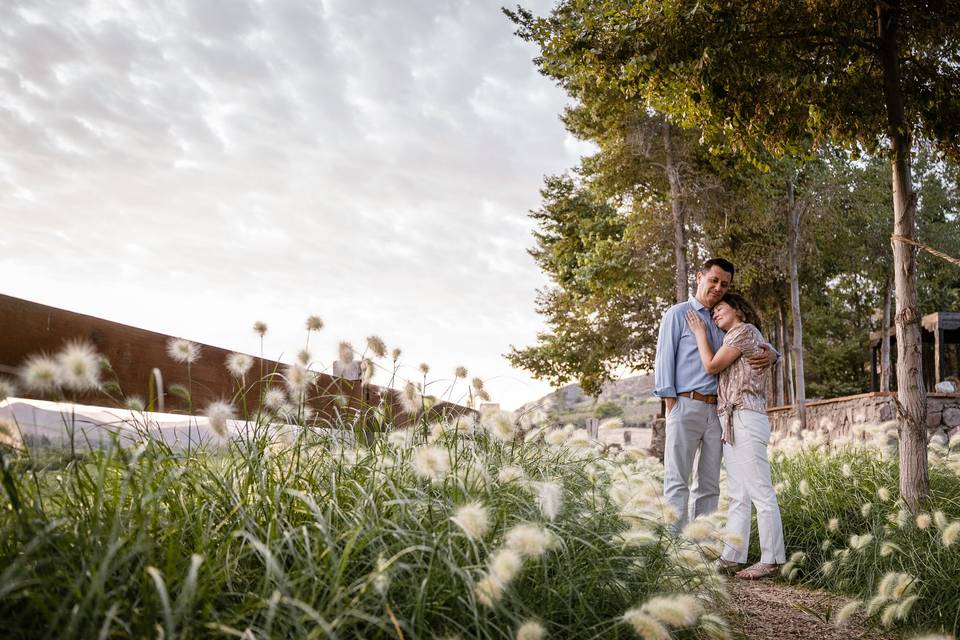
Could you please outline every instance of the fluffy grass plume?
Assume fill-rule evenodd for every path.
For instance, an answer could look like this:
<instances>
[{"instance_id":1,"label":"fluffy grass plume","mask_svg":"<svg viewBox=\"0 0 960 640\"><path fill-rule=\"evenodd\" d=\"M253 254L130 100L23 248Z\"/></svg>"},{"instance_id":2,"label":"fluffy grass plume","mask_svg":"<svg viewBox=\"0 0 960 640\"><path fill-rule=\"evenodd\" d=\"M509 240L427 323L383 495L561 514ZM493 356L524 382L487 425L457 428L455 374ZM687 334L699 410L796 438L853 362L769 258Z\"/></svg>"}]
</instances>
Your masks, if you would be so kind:
<instances>
[{"instance_id":1,"label":"fluffy grass plume","mask_svg":"<svg viewBox=\"0 0 960 640\"><path fill-rule=\"evenodd\" d=\"M0 402L10 397L15 397L17 394L17 387L13 382L5 378L0 378Z\"/></svg>"},{"instance_id":2,"label":"fluffy grass plume","mask_svg":"<svg viewBox=\"0 0 960 640\"><path fill-rule=\"evenodd\" d=\"M715 530L714 525L708 520L704 518L697 518L686 525L681 532L681 536L692 541L699 542L707 540L713 537Z\"/></svg>"},{"instance_id":3,"label":"fluffy grass plume","mask_svg":"<svg viewBox=\"0 0 960 640\"><path fill-rule=\"evenodd\" d=\"M694 597L683 594L654 597L643 604L641 610L663 623L675 628L690 627L696 624L703 611L703 604Z\"/></svg>"},{"instance_id":4,"label":"fluffy grass plume","mask_svg":"<svg viewBox=\"0 0 960 640\"><path fill-rule=\"evenodd\" d=\"M524 623L517 629L516 640L543 640L546 636L546 630L538 621L529 621Z\"/></svg>"},{"instance_id":5,"label":"fluffy grass plume","mask_svg":"<svg viewBox=\"0 0 960 640\"><path fill-rule=\"evenodd\" d=\"M435 482L442 480L450 471L450 466L448 452L445 448L433 446L426 446L415 449L412 459L413 468L417 475L430 481Z\"/></svg>"},{"instance_id":6,"label":"fluffy grass plume","mask_svg":"<svg viewBox=\"0 0 960 640\"><path fill-rule=\"evenodd\" d=\"M170 358L176 362L184 364L193 364L199 359L201 350L200 346L196 343L182 338L170 338L167 343L167 353Z\"/></svg>"},{"instance_id":7,"label":"fluffy grass plume","mask_svg":"<svg viewBox=\"0 0 960 640\"><path fill-rule=\"evenodd\" d=\"M506 546L522 556L534 558L542 556L549 548L551 541L550 535L546 530L531 524L519 524L510 529L505 536Z\"/></svg>"},{"instance_id":8,"label":"fluffy grass plume","mask_svg":"<svg viewBox=\"0 0 960 640\"><path fill-rule=\"evenodd\" d=\"M624 427L624 423L622 419L618 417L612 417L604 420L600 422L598 426L598 430L610 430L622 428Z\"/></svg>"},{"instance_id":9,"label":"fluffy grass plume","mask_svg":"<svg viewBox=\"0 0 960 640\"><path fill-rule=\"evenodd\" d=\"M363 358L360 363L361 375L361 382L366 385L372 382L376 373L376 365L372 359L368 358Z\"/></svg>"},{"instance_id":10,"label":"fluffy grass plume","mask_svg":"<svg viewBox=\"0 0 960 640\"><path fill-rule=\"evenodd\" d=\"M19 372L22 383L27 390L43 394L51 393L59 389L59 368L57 363L52 357L41 354L35 354L28 357L20 368Z\"/></svg>"},{"instance_id":11,"label":"fluffy grass plume","mask_svg":"<svg viewBox=\"0 0 960 640\"><path fill-rule=\"evenodd\" d=\"M299 362L286 366L284 372L284 380L290 393L296 396L305 393L312 381L312 377L310 372L302 363Z\"/></svg>"},{"instance_id":12,"label":"fluffy grass plume","mask_svg":"<svg viewBox=\"0 0 960 640\"><path fill-rule=\"evenodd\" d=\"M408 414L415 415L420 411L423 402L420 394L417 388L413 383L408 381L405 385L399 397L401 406L404 412Z\"/></svg>"},{"instance_id":13,"label":"fluffy grass plume","mask_svg":"<svg viewBox=\"0 0 960 640\"><path fill-rule=\"evenodd\" d=\"M519 573L523 565L522 557L515 550L508 548L500 548L491 555L489 563L489 575L495 579L502 585L506 585L512 582Z\"/></svg>"},{"instance_id":14,"label":"fluffy grass plume","mask_svg":"<svg viewBox=\"0 0 960 640\"><path fill-rule=\"evenodd\" d=\"M524 479L525 475L522 467L515 465L508 465L503 467L498 471L497 476L498 481L502 483L509 483Z\"/></svg>"},{"instance_id":15,"label":"fluffy grass plume","mask_svg":"<svg viewBox=\"0 0 960 640\"><path fill-rule=\"evenodd\" d=\"M517 431L511 415L506 412L499 411L489 413L484 416L481 421L481 426L494 437L500 441L509 442L515 438Z\"/></svg>"},{"instance_id":16,"label":"fluffy grass plume","mask_svg":"<svg viewBox=\"0 0 960 640\"><path fill-rule=\"evenodd\" d=\"M537 505L543 516L549 520L555 520L562 507L563 499L563 489L561 485L555 482L541 482L536 484L537 496Z\"/></svg>"},{"instance_id":17,"label":"fluffy grass plume","mask_svg":"<svg viewBox=\"0 0 960 640\"><path fill-rule=\"evenodd\" d=\"M229 403L222 401L214 401L208 405L205 411L205 415L209 420L211 428L221 437L227 436L227 421L234 419L235 415L234 408Z\"/></svg>"},{"instance_id":18,"label":"fluffy grass plume","mask_svg":"<svg viewBox=\"0 0 960 640\"><path fill-rule=\"evenodd\" d=\"M341 364L351 364L354 360L354 355L355 351L351 343L347 341L342 341L338 343L338 359Z\"/></svg>"},{"instance_id":19,"label":"fluffy grass plume","mask_svg":"<svg viewBox=\"0 0 960 640\"><path fill-rule=\"evenodd\" d=\"M852 600L838 610L834 617L833 622L836 627L842 627L847 624L850 618L863 604L861 600Z\"/></svg>"},{"instance_id":20,"label":"fluffy grass plume","mask_svg":"<svg viewBox=\"0 0 960 640\"><path fill-rule=\"evenodd\" d=\"M464 533L469 538L474 540L483 538L489 530L489 514L487 509L479 502L472 502L458 508L451 519Z\"/></svg>"},{"instance_id":21,"label":"fluffy grass plume","mask_svg":"<svg viewBox=\"0 0 960 640\"><path fill-rule=\"evenodd\" d=\"M623 617L624 622L631 626L635 634L644 640L671 640L672 637L667 627L654 617L637 608L628 610Z\"/></svg>"},{"instance_id":22,"label":"fluffy grass plume","mask_svg":"<svg viewBox=\"0 0 960 640\"><path fill-rule=\"evenodd\" d=\"M92 344L85 341L69 341L56 356L58 368L59 382L62 387L68 390L81 392L94 390L100 387L100 358Z\"/></svg>"},{"instance_id":23,"label":"fluffy grass plume","mask_svg":"<svg viewBox=\"0 0 960 640\"><path fill-rule=\"evenodd\" d=\"M246 354L234 352L228 355L225 362L225 366L230 374L237 378L243 378L249 372L253 365L253 358Z\"/></svg>"},{"instance_id":24,"label":"fluffy grass plume","mask_svg":"<svg viewBox=\"0 0 960 640\"><path fill-rule=\"evenodd\" d=\"M371 335L367 337L367 348L376 358L382 358L386 356L387 350L386 344L384 343L383 339L376 335Z\"/></svg>"},{"instance_id":25,"label":"fluffy grass plume","mask_svg":"<svg viewBox=\"0 0 960 640\"><path fill-rule=\"evenodd\" d=\"M275 387L271 387L264 392L263 399L264 406L271 410L275 411L278 410L286 404L288 400L285 392L281 388Z\"/></svg>"},{"instance_id":26,"label":"fluffy grass plume","mask_svg":"<svg viewBox=\"0 0 960 640\"><path fill-rule=\"evenodd\" d=\"M478 602L487 607L493 607L502 597L504 588L501 582L491 575L484 575L477 583L475 589L475 596Z\"/></svg>"},{"instance_id":27,"label":"fluffy grass plume","mask_svg":"<svg viewBox=\"0 0 960 640\"><path fill-rule=\"evenodd\" d=\"M944 547L949 547L955 543L960 535L960 521L955 521L951 523L943 530L941 538Z\"/></svg>"}]
</instances>

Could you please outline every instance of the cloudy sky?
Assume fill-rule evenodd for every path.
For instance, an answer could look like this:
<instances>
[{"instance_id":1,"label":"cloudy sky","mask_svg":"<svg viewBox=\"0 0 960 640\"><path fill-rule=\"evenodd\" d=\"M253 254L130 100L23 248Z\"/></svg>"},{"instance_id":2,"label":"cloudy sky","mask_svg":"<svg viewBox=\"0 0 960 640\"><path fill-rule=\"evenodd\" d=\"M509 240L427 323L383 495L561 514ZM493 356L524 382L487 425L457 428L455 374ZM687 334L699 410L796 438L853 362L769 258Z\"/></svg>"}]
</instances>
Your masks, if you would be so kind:
<instances>
[{"instance_id":1,"label":"cloudy sky","mask_svg":"<svg viewBox=\"0 0 960 640\"><path fill-rule=\"evenodd\" d=\"M0 292L252 354L259 347L250 325L257 319L269 323L266 354L289 361L303 345L305 316L319 313L327 327L312 343L315 357L329 364L342 338L359 345L373 332L404 351L409 377L422 360L442 379L460 364L486 379L495 400L510 409L549 390L502 360L510 345L529 345L542 325L533 310L535 290L546 282L524 250L532 244L527 210L537 207L542 176L572 167L589 149L567 135L557 117L566 96L532 66L533 48L517 39L497 0L99 0L60 2L3 0L0 14ZM542 13L550 0L524 3Z\"/></svg>"}]
</instances>

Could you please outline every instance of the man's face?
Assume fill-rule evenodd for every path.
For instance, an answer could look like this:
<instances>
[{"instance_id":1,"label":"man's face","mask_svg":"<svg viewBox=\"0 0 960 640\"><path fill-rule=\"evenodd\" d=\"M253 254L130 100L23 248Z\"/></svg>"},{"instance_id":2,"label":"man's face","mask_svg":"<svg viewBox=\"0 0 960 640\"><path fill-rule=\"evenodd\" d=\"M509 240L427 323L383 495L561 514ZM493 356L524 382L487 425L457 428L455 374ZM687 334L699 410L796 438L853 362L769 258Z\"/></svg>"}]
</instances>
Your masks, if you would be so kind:
<instances>
[{"instance_id":1,"label":"man's face","mask_svg":"<svg viewBox=\"0 0 960 640\"><path fill-rule=\"evenodd\" d=\"M713 264L707 272L698 272L696 275L697 286L696 295L697 300L706 307L712 309L720 300L729 288L732 280L732 274Z\"/></svg>"}]
</instances>

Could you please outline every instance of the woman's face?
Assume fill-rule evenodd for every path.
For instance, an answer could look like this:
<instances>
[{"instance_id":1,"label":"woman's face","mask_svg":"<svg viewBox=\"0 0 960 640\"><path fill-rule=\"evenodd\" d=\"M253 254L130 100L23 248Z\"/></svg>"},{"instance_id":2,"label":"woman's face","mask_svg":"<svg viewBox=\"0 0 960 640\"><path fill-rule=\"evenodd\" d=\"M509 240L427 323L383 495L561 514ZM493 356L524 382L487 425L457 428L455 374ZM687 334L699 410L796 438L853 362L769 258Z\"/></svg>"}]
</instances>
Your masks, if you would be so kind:
<instances>
[{"instance_id":1,"label":"woman's face","mask_svg":"<svg viewBox=\"0 0 960 640\"><path fill-rule=\"evenodd\" d=\"M741 322L737 315L736 311L728 304L724 302L720 302L712 309L712 315L714 322L722 331L726 332Z\"/></svg>"}]
</instances>

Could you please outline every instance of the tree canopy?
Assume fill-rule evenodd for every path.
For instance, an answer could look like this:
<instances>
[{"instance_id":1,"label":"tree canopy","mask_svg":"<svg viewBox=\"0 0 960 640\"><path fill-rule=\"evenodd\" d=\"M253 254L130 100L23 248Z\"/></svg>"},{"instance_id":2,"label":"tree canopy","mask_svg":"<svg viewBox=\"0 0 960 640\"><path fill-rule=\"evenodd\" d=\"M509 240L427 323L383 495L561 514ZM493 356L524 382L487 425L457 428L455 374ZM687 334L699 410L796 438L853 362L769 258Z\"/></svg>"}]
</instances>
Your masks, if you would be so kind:
<instances>
[{"instance_id":1,"label":"tree canopy","mask_svg":"<svg viewBox=\"0 0 960 640\"><path fill-rule=\"evenodd\" d=\"M644 107L663 114L669 122L698 132L705 147L736 152L761 168L770 168L767 158L807 159L828 145L840 144L857 153L874 153L886 144L892 173L893 268L896 303L898 403L901 431L901 494L913 508L928 490L924 425L926 406L922 370L915 241L919 194L914 189L911 162L915 140L928 140L953 159L960 157L960 4L952 0L881 0L851 4L820 0L798 3L791 0L635 0L560 0L548 17L537 17L522 8L506 13L519 27L517 34L541 47L535 64L591 110L618 99L633 109ZM797 264L799 206L792 177L788 182L791 301L795 340L800 336ZM683 220L674 209L677 274L684 271ZM797 365L798 381L804 380L803 366Z\"/></svg>"}]
</instances>

